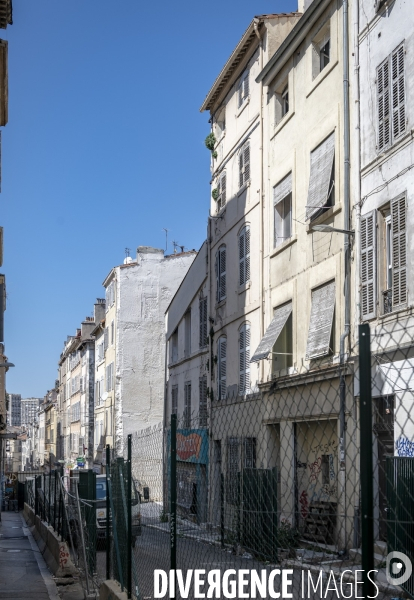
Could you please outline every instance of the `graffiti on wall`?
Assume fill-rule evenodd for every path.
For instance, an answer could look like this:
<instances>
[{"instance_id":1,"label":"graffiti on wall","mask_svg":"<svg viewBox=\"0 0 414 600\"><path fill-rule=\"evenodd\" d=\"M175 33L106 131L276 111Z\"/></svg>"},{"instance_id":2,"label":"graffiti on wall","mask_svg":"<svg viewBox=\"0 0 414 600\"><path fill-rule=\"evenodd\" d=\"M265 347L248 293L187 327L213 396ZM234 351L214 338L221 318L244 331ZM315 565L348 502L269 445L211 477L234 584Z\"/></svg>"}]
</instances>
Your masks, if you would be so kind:
<instances>
[{"instance_id":1,"label":"graffiti on wall","mask_svg":"<svg viewBox=\"0 0 414 600\"><path fill-rule=\"evenodd\" d=\"M410 441L404 436L400 436L396 442L396 450L397 456L402 457L414 457L414 441Z\"/></svg>"}]
</instances>

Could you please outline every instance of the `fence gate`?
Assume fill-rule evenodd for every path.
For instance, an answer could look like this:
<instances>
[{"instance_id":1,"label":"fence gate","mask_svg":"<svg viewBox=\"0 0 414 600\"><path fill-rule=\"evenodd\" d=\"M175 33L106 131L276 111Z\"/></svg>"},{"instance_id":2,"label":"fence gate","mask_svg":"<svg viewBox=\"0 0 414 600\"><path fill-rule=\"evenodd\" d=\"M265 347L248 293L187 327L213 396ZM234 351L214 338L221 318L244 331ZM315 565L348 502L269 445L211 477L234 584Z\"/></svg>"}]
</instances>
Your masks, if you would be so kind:
<instances>
[{"instance_id":1,"label":"fence gate","mask_svg":"<svg viewBox=\"0 0 414 600\"><path fill-rule=\"evenodd\" d=\"M404 457L387 457L387 489L388 509L387 530L388 552L397 551L407 555L413 564L414 562L414 521L413 517L414 511L414 458ZM408 581L400 586L414 599L414 579L413 574ZM403 571L398 574L398 578L404 574Z\"/></svg>"}]
</instances>

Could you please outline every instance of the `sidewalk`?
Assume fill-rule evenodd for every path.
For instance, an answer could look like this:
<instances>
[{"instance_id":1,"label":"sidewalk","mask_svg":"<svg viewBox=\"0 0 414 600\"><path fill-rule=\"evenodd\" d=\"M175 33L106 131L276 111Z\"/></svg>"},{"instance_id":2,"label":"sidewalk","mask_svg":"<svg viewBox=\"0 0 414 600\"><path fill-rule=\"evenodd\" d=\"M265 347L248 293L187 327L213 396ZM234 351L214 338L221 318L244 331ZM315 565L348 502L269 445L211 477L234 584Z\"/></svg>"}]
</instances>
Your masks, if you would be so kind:
<instances>
[{"instance_id":1,"label":"sidewalk","mask_svg":"<svg viewBox=\"0 0 414 600\"><path fill-rule=\"evenodd\" d=\"M0 530L0 600L59 600L58 592L52 576L48 569L33 537L28 529L21 513L11 512L2 512Z\"/></svg>"}]
</instances>

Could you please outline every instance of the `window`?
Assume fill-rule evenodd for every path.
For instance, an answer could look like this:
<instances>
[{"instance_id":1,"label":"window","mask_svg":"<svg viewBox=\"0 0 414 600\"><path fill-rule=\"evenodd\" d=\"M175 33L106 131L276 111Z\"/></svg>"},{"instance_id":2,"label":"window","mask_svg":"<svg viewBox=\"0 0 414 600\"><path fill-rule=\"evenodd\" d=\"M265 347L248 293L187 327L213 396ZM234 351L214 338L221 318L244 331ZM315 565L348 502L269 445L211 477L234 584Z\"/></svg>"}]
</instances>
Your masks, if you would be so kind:
<instances>
[{"instance_id":1,"label":"window","mask_svg":"<svg viewBox=\"0 0 414 600\"><path fill-rule=\"evenodd\" d=\"M207 393L207 378L208 377L204 376L199 379L199 427L207 427L208 421Z\"/></svg>"},{"instance_id":2,"label":"window","mask_svg":"<svg viewBox=\"0 0 414 600\"><path fill-rule=\"evenodd\" d=\"M320 145L311 152L310 161L310 176L307 201L306 210L306 218L313 220L325 211L335 203L334 191L335 175L335 136L333 132L329 137L324 140Z\"/></svg>"},{"instance_id":3,"label":"window","mask_svg":"<svg viewBox=\"0 0 414 600\"><path fill-rule=\"evenodd\" d=\"M72 409L71 422L79 421L80 419L80 402L76 402L78 403L73 404Z\"/></svg>"},{"instance_id":4,"label":"window","mask_svg":"<svg viewBox=\"0 0 414 600\"><path fill-rule=\"evenodd\" d=\"M234 437L227 438L227 476L226 497L226 501L231 504L238 504L239 472L239 460L240 446L239 439Z\"/></svg>"},{"instance_id":5,"label":"window","mask_svg":"<svg viewBox=\"0 0 414 600\"><path fill-rule=\"evenodd\" d=\"M244 324L239 331L239 395L246 395L250 390L250 324Z\"/></svg>"},{"instance_id":6,"label":"window","mask_svg":"<svg viewBox=\"0 0 414 600\"><path fill-rule=\"evenodd\" d=\"M216 254L216 260L215 264L216 274L216 302L218 303L222 301L226 298L226 246L221 246L218 250Z\"/></svg>"},{"instance_id":7,"label":"window","mask_svg":"<svg viewBox=\"0 0 414 600\"><path fill-rule=\"evenodd\" d=\"M278 184L274 188L274 246L276 247L280 245L292 236L292 175L291 173Z\"/></svg>"},{"instance_id":8,"label":"window","mask_svg":"<svg viewBox=\"0 0 414 600\"><path fill-rule=\"evenodd\" d=\"M103 341L97 345L97 361L99 362L103 361L104 357L104 343Z\"/></svg>"},{"instance_id":9,"label":"window","mask_svg":"<svg viewBox=\"0 0 414 600\"><path fill-rule=\"evenodd\" d=\"M272 354L272 373L280 372L293 366L293 342L292 319L292 309L291 311L292 304L290 303L282 308L289 312L289 315L273 347Z\"/></svg>"},{"instance_id":10,"label":"window","mask_svg":"<svg viewBox=\"0 0 414 600\"><path fill-rule=\"evenodd\" d=\"M239 244L239 286L243 285L250 280L250 226L246 225L241 231L238 238Z\"/></svg>"},{"instance_id":11,"label":"window","mask_svg":"<svg viewBox=\"0 0 414 600\"><path fill-rule=\"evenodd\" d=\"M256 468L256 438L244 438L244 468Z\"/></svg>"},{"instance_id":12,"label":"window","mask_svg":"<svg viewBox=\"0 0 414 600\"><path fill-rule=\"evenodd\" d=\"M225 399L227 391L226 382L226 363L227 337L221 336L218 341L217 352L218 350L217 359L217 371L218 399Z\"/></svg>"},{"instance_id":13,"label":"window","mask_svg":"<svg viewBox=\"0 0 414 600\"><path fill-rule=\"evenodd\" d=\"M115 283L113 280L108 286L105 291L105 301L106 311L108 311L110 307L114 304L115 300Z\"/></svg>"},{"instance_id":14,"label":"window","mask_svg":"<svg viewBox=\"0 0 414 600\"><path fill-rule=\"evenodd\" d=\"M361 307L362 319L366 320L372 318L376 315L376 211L373 211L368 214L361 217L361 259L360 263L361 267Z\"/></svg>"},{"instance_id":15,"label":"window","mask_svg":"<svg viewBox=\"0 0 414 600\"><path fill-rule=\"evenodd\" d=\"M330 27L328 22L313 40L312 67L312 71L313 79L315 79L319 73L323 71L330 61L331 55L331 50Z\"/></svg>"},{"instance_id":16,"label":"window","mask_svg":"<svg viewBox=\"0 0 414 600\"><path fill-rule=\"evenodd\" d=\"M275 125L277 125L289 111L289 90L287 78L275 91L274 95L275 99Z\"/></svg>"},{"instance_id":17,"label":"window","mask_svg":"<svg viewBox=\"0 0 414 600\"><path fill-rule=\"evenodd\" d=\"M104 332L104 351L106 351L108 347L109 343L109 328L107 327L105 327Z\"/></svg>"},{"instance_id":18,"label":"window","mask_svg":"<svg viewBox=\"0 0 414 600\"><path fill-rule=\"evenodd\" d=\"M178 359L178 329L176 329L173 333L171 337L171 359L172 363L176 362Z\"/></svg>"},{"instance_id":19,"label":"window","mask_svg":"<svg viewBox=\"0 0 414 600\"><path fill-rule=\"evenodd\" d=\"M217 200L216 199L217 205L217 213L225 206L226 202L226 171L223 171L219 176L217 182L217 188L215 193Z\"/></svg>"},{"instance_id":20,"label":"window","mask_svg":"<svg viewBox=\"0 0 414 600\"><path fill-rule=\"evenodd\" d=\"M249 71L246 71L243 75L239 83L238 90L238 107L240 108L245 102L248 99L249 95Z\"/></svg>"},{"instance_id":21,"label":"window","mask_svg":"<svg viewBox=\"0 0 414 600\"><path fill-rule=\"evenodd\" d=\"M214 124L214 131L216 139L219 140L223 134L226 128L226 110L224 106L222 109L218 111L218 115L219 116L215 117Z\"/></svg>"},{"instance_id":22,"label":"window","mask_svg":"<svg viewBox=\"0 0 414 600\"><path fill-rule=\"evenodd\" d=\"M250 143L246 142L242 147L239 154L239 188L242 188L250 179Z\"/></svg>"},{"instance_id":23,"label":"window","mask_svg":"<svg viewBox=\"0 0 414 600\"><path fill-rule=\"evenodd\" d=\"M282 332L285 325L292 312L292 302L289 302L275 309L273 318L266 331L264 336L260 342L258 347L254 353L251 362L256 362L268 357Z\"/></svg>"},{"instance_id":24,"label":"window","mask_svg":"<svg viewBox=\"0 0 414 600\"><path fill-rule=\"evenodd\" d=\"M113 390L113 378L114 364L112 361L106 368L106 391L109 392Z\"/></svg>"},{"instance_id":25,"label":"window","mask_svg":"<svg viewBox=\"0 0 414 600\"><path fill-rule=\"evenodd\" d=\"M171 389L171 414L176 414L177 416L178 410L178 385L173 385Z\"/></svg>"},{"instance_id":26,"label":"window","mask_svg":"<svg viewBox=\"0 0 414 600\"><path fill-rule=\"evenodd\" d=\"M312 290L311 312L308 335L306 355L306 359L316 359L331 354L333 351L332 343L333 339L333 329L335 302L335 282L333 281L316 289Z\"/></svg>"},{"instance_id":27,"label":"window","mask_svg":"<svg viewBox=\"0 0 414 600\"><path fill-rule=\"evenodd\" d=\"M189 357L191 354L191 310L188 310L184 315L185 337L184 353L185 357Z\"/></svg>"},{"instance_id":28,"label":"window","mask_svg":"<svg viewBox=\"0 0 414 600\"><path fill-rule=\"evenodd\" d=\"M207 297L201 297L199 300L199 347L203 348L207 346L208 326L207 300Z\"/></svg>"},{"instance_id":29,"label":"window","mask_svg":"<svg viewBox=\"0 0 414 600\"><path fill-rule=\"evenodd\" d=\"M377 147L378 151L384 150L398 138L406 129L405 94L405 49L403 43L377 68L377 90L378 132Z\"/></svg>"},{"instance_id":30,"label":"window","mask_svg":"<svg viewBox=\"0 0 414 600\"><path fill-rule=\"evenodd\" d=\"M191 415L192 417L191 410L191 382L185 382L184 387L184 407L183 424L184 428L191 428Z\"/></svg>"},{"instance_id":31,"label":"window","mask_svg":"<svg viewBox=\"0 0 414 600\"><path fill-rule=\"evenodd\" d=\"M112 320L111 325L111 345L115 344L114 343L114 320Z\"/></svg>"}]
</instances>

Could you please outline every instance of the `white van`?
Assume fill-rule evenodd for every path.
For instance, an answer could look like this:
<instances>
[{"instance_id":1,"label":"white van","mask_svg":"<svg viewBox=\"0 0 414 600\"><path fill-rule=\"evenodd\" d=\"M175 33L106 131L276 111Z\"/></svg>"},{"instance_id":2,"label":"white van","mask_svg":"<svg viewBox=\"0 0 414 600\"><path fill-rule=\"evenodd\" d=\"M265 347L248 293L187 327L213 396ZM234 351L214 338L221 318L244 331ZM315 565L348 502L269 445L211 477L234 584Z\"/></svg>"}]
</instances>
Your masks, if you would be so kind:
<instances>
[{"instance_id":1,"label":"white van","mask_svg":"<svg viewBox=\"0 0 414 600\"><path fill-rule=\"evenodd\" d=\"M96 511L97 533L97 540L104 539L106 538L106 525L107 521L106 506L107 489L106 480L106 475L96 475ZM140 495L137 490L135 481L132 479L133 487L131 491L132 517L132 546L135 547L136 537L142 535L141 516L141 508Z\"/></svg>"}]
</instances>

